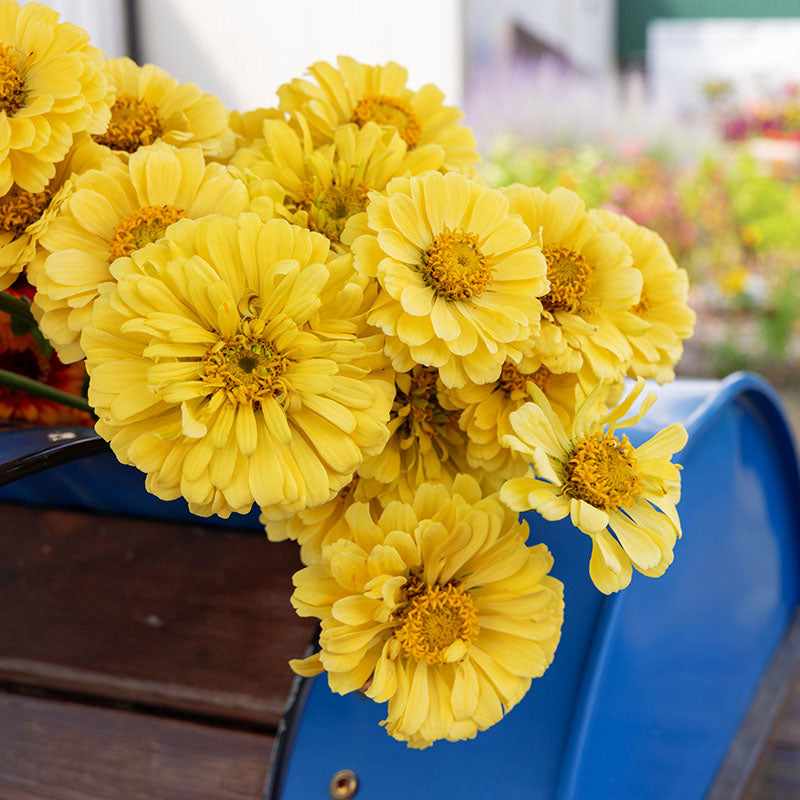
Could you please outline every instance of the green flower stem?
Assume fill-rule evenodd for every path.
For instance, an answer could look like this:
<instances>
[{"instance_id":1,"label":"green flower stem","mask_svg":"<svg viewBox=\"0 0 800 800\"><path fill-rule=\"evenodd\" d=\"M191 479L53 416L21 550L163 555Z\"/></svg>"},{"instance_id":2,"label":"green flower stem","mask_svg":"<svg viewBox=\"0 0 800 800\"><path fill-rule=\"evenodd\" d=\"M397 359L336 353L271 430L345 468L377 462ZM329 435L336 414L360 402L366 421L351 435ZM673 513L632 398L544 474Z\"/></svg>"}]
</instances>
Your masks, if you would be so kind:
<instances>
[{"instance_id":1,"label":"green flower stem","mask_svg":"<svg viewBox=\"0 0 800 800\"><path fill-rule=\"evenodd\" d=\"M9 314L12 333L17 336L31 335L37 343L45 356L49 357L52 352L52 348L49 342L43 335L32 313L30 304L25 298L19 298L5 292L0 291L0 310Z\"/></svg>"},{"instance_id":2,"label":"green flower stem","mask_svg":"<svg viewBox=\"0 0 800 800\"><path fill-rule=\"evenodd\" d=\"M36 396L92 414L93 410L84 399L62 391L40 382L0 368L0 385Z\"/></svg>"},{"instance_id":3,"label":"green flower stem","mask_svg":"<svg viewBox=\"0 0 800 800\"><path fill-rule=\"evenodd\" d=\"M32 314L29 303L25 299L16 297L4 291L0 293L0 311L3 311L13 316L22 317L29 317L33 325L36 325L35 319Z\"/></svg>"}]
</instances>

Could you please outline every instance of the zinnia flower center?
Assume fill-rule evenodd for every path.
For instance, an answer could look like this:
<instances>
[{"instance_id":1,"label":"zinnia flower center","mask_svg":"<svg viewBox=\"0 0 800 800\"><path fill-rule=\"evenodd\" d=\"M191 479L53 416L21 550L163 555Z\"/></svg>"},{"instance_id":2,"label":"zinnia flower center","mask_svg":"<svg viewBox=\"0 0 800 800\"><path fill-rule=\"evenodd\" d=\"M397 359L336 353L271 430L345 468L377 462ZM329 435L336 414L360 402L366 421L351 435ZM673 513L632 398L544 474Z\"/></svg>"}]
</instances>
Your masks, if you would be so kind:
<instances>
[{"instance_id":1,"label":"zinnia flower center","mask_svg":"<svg viewBox=\"0 0 800 800\"><path fill-rule=\"evenodd\" d=\"M426 283L440 295L449 300L466 300L484 293L492 283L493 259L483 254L477 245L477 235L446 229L437 235L433 243L422 255L422 263L419 268Z\"/></svg>"},{"instance_id":2,"label":"zinnia flower center","mask_svg":"<svg viewBox=\"0 0 800 800\"><path fill-rule=\"evenodd\" d=\"M426 451L426 440L442 441L451 439L451 434L457 427L455 423L459 412L445 409L439 404L436 387L438 373L435 368L417 366L408 374L398 376L397 392L393 407L392 418L399 418L404 429L400 434L401 447L408 448L416 441Z\"/></svg>"},{"instance_id":3,"label":"zinnia flower center","mask_svg":"<svg viewBox=\"0 0 800 800\"><path fill-rule=\"evenodd\" d=\"M125 94L117 98L111 107L111 120L105 133L92 136L95 141L112 149L132 153L141 146L151 144L163 135L163 124L157 109L133 95Z\"/></svg>"},{"instance_id":4,"label":"zinnia flower center","mask_svg":"<svg viewBox=\"0 0 800 800\"><path fill-rule=\"evenodd\" d=\"M24 105L26 93L25 78L23 71L23 55L16 47L0 44L0 107L8 116L12 116Z\"/></svg>"},{"instance_id":5,"label":"zinnia flower center","mask_svg":"<svg viewBox=\"0 0 800 800\"><path fill-rule=\"evenodd\" d=\"M339 491L336 498L343 503L348 503L352 500L359 482L359 477L356 473L352 480Z\"/></svg>"},{"instance_id":6,"label":"zinnia flower center","mask_svg":"<svg viewBox=\"0 0 800 800\"><path fill-rule=\"evenodd\" d=\"M458 640L462 640L467 647L477 638L479 631L478 614L473 600L468 591L453 583L442 585L426 586L413 577L409 584L407 605L398 614L399 625L394 634L406 652L418 662L426 661L430 665L447 663L447 649Z\"/></svg>"},{"instance_id":7,"label":"zinnia flower center","mask_svg":"<svg viewBox=\"0 0 800 800\"><path fill-rule=\"evenodd\" d=\"M576 312L580 307L582 297L588 289L592 269L582 255L564 246L547 244L541 249L547 264L547 277L551 284L549 293L541 299L544 309L551 312L559 311Z\"/></svg>"},{"instance_id":8,"label":"zinnia flower center","mask_svg":"<svg viewBox=\"0 0 800 800\"><path fill-rule=\"evenodd\" d=\"M530 380L545 393L552 374L547 367L541 366L532 374L522 374L515 365L505 361L502 368L500 377L498 381L498 387L506 397L518 396L526 392L526 385Z\"/></svg>"},{"instance_id":9,"label":"zinnia flower center","mask_svg":"<svg viewBox=\"0 0 800 800\"><path fill-rule=\"evenodd\" d=\"M356 186L342 186L334 184L321 190L313 178L302 185L296 207L306 211L308 215L308 228L322 234L333 242L338 242L349 217L366 209L369 187L363 183Z\"/></svg>"},{"instance_id":10,"label":"zinnia flower center","mask_svg":"<svg viewBox=\"0 0 800 800\"><path fill-rule=\"evenodd\" d=\"M620 442L616 436L597 432L578 441L564 467L564 493L572 498L581 499L598 508L608 511L632 505L635 497L642 493L637 462L633 454L634 449L625 435Z\"/></svg>"},{"instance_id":11,"label":"zinnia flower center","mask_svg":"<svg viewBox=\"0 0 800 800\"><path fill-rule=\"evenodd\" d=\"M37 221L47 208L52 198L52 192L49 188L37 193L33 193L15 186L4 197L0 198L0 230L12 233L18 236L25 232L28 226Z\"/></svg>"},{"instance_id":12,"label":"zinnia flower center","mask_svg":"<svg viewBox=\"0 0 800 800\"><path fill-rule=\"evenodd\" d=\"M352 113L351 120L360 127L371 121L379 125L391 126L396 127L400 136L406 143L410 150L418 144L421 133L421 124L416 114L408 103L398 98L386 95L368 95L359 102Z\"/></svg>"},{"instance_id":13,"label":"zinnia flower center","mask_svg":"<svg viewBox=\"0 0 800 800\"><path fill-rule=\"evenodd\" d=\"M186 216L186 212L182 209L175 206L165 204L160 206L154 205L141 208L122 220L117 226L110 242L109 250L112 260L122 256L127 256L142 247L161 238L170 225Z\"/></svg>"},{"instance_id":14,"label":"zinnia flower center","mask_svg":"<svg viewBox=\"0 0 800 800\"><path fill-rule=\"evenodd\" d=\"M246 332L218 340L203 357L203 380L212 387L224 392L229 402L233 404L245 404L258 407L263 399L279 397L285 393L286 388L282 378L289 364L289 359L278 351L270 342L258 338Z\"/></svg>"}]
</instances>

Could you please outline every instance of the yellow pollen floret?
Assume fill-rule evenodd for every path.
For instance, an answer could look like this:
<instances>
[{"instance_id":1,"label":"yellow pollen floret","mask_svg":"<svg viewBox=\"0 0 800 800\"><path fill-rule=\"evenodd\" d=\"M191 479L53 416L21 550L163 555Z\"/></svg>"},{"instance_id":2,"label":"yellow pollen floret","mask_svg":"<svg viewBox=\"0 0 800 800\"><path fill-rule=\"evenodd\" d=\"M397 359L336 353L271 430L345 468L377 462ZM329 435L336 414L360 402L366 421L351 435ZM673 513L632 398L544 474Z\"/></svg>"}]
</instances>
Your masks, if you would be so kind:
<instances>
[{"instance_id":1,"label":"yellow pollen floret","mask_svg":"<svg viewBox=\"0 0 800 800\"><path fill-rule=\"evenodd\" d=\"M437 235L433 243L423 254L419 269L426 283L439 295L450 301L459 300L466 300L484 293L492 283L494 261L479 250L476 235L446 229Z\"/></svg>"},{"instance_id":2,"label":"yellow pollen floret","mask_svg":"<svg viewBox=\"0 0 800 800\"><path fill-rule=\"evenodd\" d=\"M352 480L341 489L336 496L336 500L346 503L352 500L359 482L359 478L358 474L355 474Z\"/></svg>"},{"instance_id":3,"label":"yellow pollen floret","mask_svg":"<svg viewBox=\"0 0 800 800\"><path fill-rule=\"evenodd\" d=\"M357 104L351 116L351 121L363 127L369 120L377 124L396 127L400 136L406 143L409 149L415 147L419 141L421 134L421 123L409 104L398 98L386 95L368 95Z\"/></svg>"},{"instance_id":4,"label":"yellow pollen floret","mask_svg":"<svg viewBox=\"0 0 800 800\"><path fill-rule=\"evenodd\" d=\"M111 120L105 133L91 137L98 143L115 150L133 153L141 146L152 144L163 135L163 124L157 108L132 95L124 94L117 98L111 108Z\"/></svg>"},{"instance_id":5,"label":"yellow pollen floret","mask_svg":"<svg viewBox=\"0 0 800 800\"><path fill-rule=\"evenodd\" d=\"M156 241L164 236L166 230L170 225L186 216L186 212L182 209L175 206L165 204L148 206L141 208L121 221L116 228L110 242L109 251L112 260L123 256L127 256L149 243Z\"/></svg>"},{"instance_id":6,"label":"yellow pollen floret","mask_svg":"<svg viewBox=\"0 0 800 800\"><path fill-rule=\"evenodd\" d=\"M552 378L553 374L546 366L541 366L531 375L527 376L527 380L531 381L541 390L546 393L549 385Z\"/></svg>"},{"instance_id":7,"label":"yellow pollen floret","mask_svg":"<svg viewBox=\"0 0 800 800\"><path fill-rule=\"evenodd\" d=\"M642 317L651 308L651 304L647 295L644 289L642 290L639 303L631 308L631 312Z\"/></svg>"},{"instance_id":8,"label":"yellow pollen floret","mask_svg":"<svg viewBox=\"0 0 800 800\"><path fill-rule=\"evenodd\" d=\"M642 493L637 462L633 454L634 450L626 435L620 440L614 435L596 432L579 440L564 466L564 494L575 499L581 499L595 507L608 511L631 506L635 497Z\"/></svg>"},{"instance_id":9,"label":"yellow pollen floret","mask_svg":"<svg viewBox=\"0 0 800 800\"><path fill-rule=\"evenodd\" d=\"M224 392L228 401L234 405L245 404L258 408L262 399L279 397L285 394L286 389L281 379L289 365L290 359L278 352L270 342L241 333L228 338L221 339L211 347L203 358L203 380L214 388Z\"/></svg>"},{"instance_id":10,"label":"yellow pollen floret","mask_svg":"<svg viewBox=\"0 0 800 800\"><path fill-rule=\"evenodd\" d=\"M10 192L0 199L0 230L19 235L25 232L28 226L37 221L47 208L52 198L52 192L49 188L37 193L32 193L15 186Z\"/></svg>"},{"instance_id":11,"label":"yellow pollen floret","mask_svg":"<svg viewBox=\"0 0 800 800\"><path fill-rule=\"evenodd\" d=\"M439 403L437 394L436 383L438 373L436 369L417 365L410 374L411 384L407 394L398 386L391 417L405 419L398 431L402 446L409 447L415 436L427 436L435 440L441 438L446 440L448 428L457 427L458 412L444 409Z\"/></svg>"},{"instance_id":12,"label":"yellow pollen floret","mask_svg":"<svg viewBox=\"0 0 800 800\"><path fill-rule=\"evenodd\" d=\"M22 54L17 48L6 45L0 45L0 110L4 111L8 116L12 116L24 105L26 94Z\"/></svg>"},{"instance_id":13,"label":"yellow pollen floret","mask_svg":"<svg viewBox=\"0 0 800 800\"><path fill-rule=\"evenodd\" d=\"M407 654L419 662L424 661L431 665L447 663L447 649L458 640L463 640L468 647L477 637L480 629L476 607L470 593L452 582L444 585L426 586L413 577L408 589L408 602L396 616L400 623L394 634Z\"/></svg>"},{"instance_id":14,"label":"yellow pollen floret","mask_svg":"<svg viewBox=\"0 0 800 800\"><path fill-rule=\"evenodd\" d=\"M544 309L551 312L558 311L576 312L580 307L582 297L588 289L591 275L591 268L583 256L567 247L547 244L541 249L547 263L547 277L551 284L550 291L541 300Z\"/></svg>"},{"instance_id":15,"label":"yellow pollen floret","mask_svg":"<svg viewBox=\"0 0 800 800\"><path fill-rule=\"evenodd\" d=\"M548 368L544 366L539 367L534 373L530 374L521 373L516 366L506 361L503 365L498 383L499 388L506 397L511 397L512 394L526 391L526 385L530 380L543 391L546 391L551 378L552 374Z\"/></svg>"},{"instance_id":16,"label":"yellow pollen floret","mask_svg":"<svg viewBox=\"0 0 800 800\"><path fill-rule=\"evenodd\" d=\"M320 188L315 180L308 180L302 184L297 205L298 210L305 210L308 215L308 228L325 236L333 242L339 242L341 234L349 218L355 214L366 210L369 188L364 182L356 186L341 186L334 184L326 188Z\"/></svg>"}]
</instances>

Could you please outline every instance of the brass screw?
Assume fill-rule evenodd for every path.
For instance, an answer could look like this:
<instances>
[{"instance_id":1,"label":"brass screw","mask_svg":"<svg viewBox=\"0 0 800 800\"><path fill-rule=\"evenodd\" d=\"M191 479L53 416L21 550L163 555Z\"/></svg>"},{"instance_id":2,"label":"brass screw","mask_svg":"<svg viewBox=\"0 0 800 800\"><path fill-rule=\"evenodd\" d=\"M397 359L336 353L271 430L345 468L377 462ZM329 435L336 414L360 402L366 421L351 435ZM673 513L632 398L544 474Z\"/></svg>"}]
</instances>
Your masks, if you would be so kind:
<instances>
[{"instance_id":1,"label":"brass screw","mask_svg":"<svg viewBox=\"0 0 800 800\"><path fill-rule=\"evenodd\" d=\"M358 787L358 777L354 771L347 769L336 771L330 782L329 787L330 796L335 800L348 800L356 794Z\"/></svg>"}]
</instances>

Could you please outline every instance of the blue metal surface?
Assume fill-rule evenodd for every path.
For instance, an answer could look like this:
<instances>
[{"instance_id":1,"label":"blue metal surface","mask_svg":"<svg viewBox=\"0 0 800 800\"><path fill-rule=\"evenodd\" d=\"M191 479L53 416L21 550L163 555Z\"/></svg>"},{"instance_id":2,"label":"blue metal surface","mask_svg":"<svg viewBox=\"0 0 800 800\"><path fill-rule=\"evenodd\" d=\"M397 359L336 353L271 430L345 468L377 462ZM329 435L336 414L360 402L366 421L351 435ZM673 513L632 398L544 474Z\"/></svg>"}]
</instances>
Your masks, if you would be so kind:
<instances>
[{"instance_id":1,"label":"blue metal surface","mask_svg":"<svg viewBox=\"0 0 800 800\"><path fill-rule=\"evenodd\" d=\"M62 465L0 487L0 503L4 502L76 510L88 510L105 513L237 529L264 530L258 521L259 512L255 509L246 516L234 514L226 521L217 517L201 518L190 513L184 499L167 502L160 500L146 491L144 474L132 467L121 465L111 451ZM51 429L12 429L0 431L0 464L31 453L31 436L38 435L40 441L32 446L34 450L46 445L42 438L43 432L60 433L74 433L81 438L93 434L90 428L55 428Z\"/></svg>"},{"instance_id":2,"label":"blue metal surface","mask_svg":"<svg viewBox=\"0 0 800 800\"><path fill-rule=\"evenodd\" d=\"M332 695L323 676L313 681L285 769L282 800L324 800L331 775L346 767L360 775L359 797L389 800L416 796L495 797L541 800L702 799L800 597L799 513L800 481L792 438L774 392L757 378L739 374L724 381L681 381L659 390L660 399L631 437L637 444L671 421L683 421L690 433L689 443L678 459L684 466L681 514L685 535L675 548L675 562L658 581L635 574L629 590L606 599L588 580L589 540L566 523L547 523L529 514L533 541L544 541L555 555L554 574L565 583L566 614L562 640L551 668L501 723L468 743L443 743L418 753L391 739L377 726L386 709L358 695Z\"/></svg>"}]
</instances>

